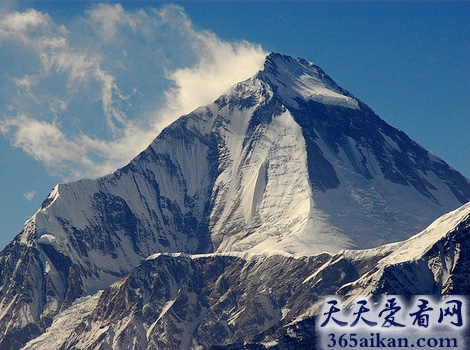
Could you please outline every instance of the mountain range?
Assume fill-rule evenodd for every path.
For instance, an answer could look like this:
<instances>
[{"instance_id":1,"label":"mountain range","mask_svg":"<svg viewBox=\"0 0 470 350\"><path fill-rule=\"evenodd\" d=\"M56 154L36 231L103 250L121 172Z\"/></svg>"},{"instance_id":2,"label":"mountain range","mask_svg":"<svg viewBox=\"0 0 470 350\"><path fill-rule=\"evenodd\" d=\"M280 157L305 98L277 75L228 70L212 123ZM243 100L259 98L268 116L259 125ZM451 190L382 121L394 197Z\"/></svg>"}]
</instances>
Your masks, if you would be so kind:
<instances>
[{"instance_id":1,"label":"mountain range","mask_svg":"<svg viewBox=\"0 0 470 350\"><path fill-rule=\"evenodd\" d=\"M333 81L321 68L303 59L271 53L258 73L228 90L211 104L179 118L159 134L150 146L124 167L107 176L57 185L16 237L0 254L0 349L92 349L301 348L315 343L314 319L325 296L337 294L351 300L360 295L470 294L469 280L470 181L445 162L381 119L371 108Z\"/></svg>"}]
</instances>

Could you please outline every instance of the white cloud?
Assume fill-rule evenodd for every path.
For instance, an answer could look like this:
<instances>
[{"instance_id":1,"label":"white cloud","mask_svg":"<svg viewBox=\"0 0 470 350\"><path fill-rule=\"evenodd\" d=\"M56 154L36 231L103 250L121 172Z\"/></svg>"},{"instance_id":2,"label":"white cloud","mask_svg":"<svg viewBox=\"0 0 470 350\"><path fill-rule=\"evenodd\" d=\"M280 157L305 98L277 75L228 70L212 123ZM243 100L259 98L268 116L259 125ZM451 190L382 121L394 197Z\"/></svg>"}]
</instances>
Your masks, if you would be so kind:
<instances>
[{"instance_id":1,"label":"white cloud","mask_svg":"<svg viewBox=\"0 0 470 350\"><path fill-rule=\"evenodd\" d=\"M10 138L12 145L22 149L47 167L51 173L68 180L83 177L94 177L109 173L128 162L151 142L162 128L179 116L211 102L232 85L253 75L261 67L266 54L259 46L246 42L226 43L209 31L196 31L181 7L170 5L157 9L126 12L121 5L100 4L64 26L56 24L50 16L34 10L22 12L8 12L0 17L0 44L6 49L0 52L0 59L6 63L2 78L5 82L0 100L0 109L4 115L4 120L0 122L0 132Z\"/></svg>"},{"instance_id":2,"label":"white cloud","mask_svg":"<svg viewBox=\"0 0 470 350\"><path fill-rule=\"evenodd\" d=\"M0 15L0 43L5 40L19 40L25 43L30 43L34 37L34 33L40 30L46 29L51 22L51 18L47 14L43 14L33 9L30 9L25 12L13 12Z\"/></svg>"},{"instance_id":3,"label":"white cloud","mask_svg":"<svg viewBox=\"0 0 470 350\"><path fill-rule=\"evenodd\" d=\"M223 42L213 34L208 32L198 33L192 32L196 39L194 50L198 57L198 62L194 66L178 69L168 74L168 78L174 82L174 86L165 93L168 103L168 109L176 116L211 102L234 84L249 78L262 67L266 54L260 47L247 42L233 43Z\"/></svg>"},{"instance_id":4,"label":"white cloud","mask_svg":"<svg viewBox=\"0 0 470 350\"><path fill-rule=\"evenodd\" d=\"M69 178L72 178L79 173L71 171L68 166L71 163L78 163L89 167L91 163L87 156L87 152L79 143L68 139L59 128L56 124L38 120L23 115L19 115L13 118L9 118L0 124L0 131L4 134L10 135L11 139L13 145L22 149L37 160L41 162L54 173L60 173Z\"/></svg>"},{"instance_id":5,"label":"white cloud","mask_svg":"<svg viewBox=\"0 0 470 350\"><path fill-rule=\"evenodd\" d=\"M34 190L23 194L23 196L26 200L31 201L33 200L36 194L36 190L35 192Z\"/></svg>"},{"instance_id":6,"label":"white cloud","mask_svg":"<svg viewBox=\"0 0 470 350\"><path fill-rule=\"evenodd\" d=\"M146 17L145 13L141 12L133 14L126 13L122 6L119 4L114 5L99 4L97 8L89 12L91 22L94 26L98 34L103 39L107 41L112 40L115 38L119 26L129 26L134 32L137 30L137 26L140 21L140 16Z\"/></svg>"}]
</instances>

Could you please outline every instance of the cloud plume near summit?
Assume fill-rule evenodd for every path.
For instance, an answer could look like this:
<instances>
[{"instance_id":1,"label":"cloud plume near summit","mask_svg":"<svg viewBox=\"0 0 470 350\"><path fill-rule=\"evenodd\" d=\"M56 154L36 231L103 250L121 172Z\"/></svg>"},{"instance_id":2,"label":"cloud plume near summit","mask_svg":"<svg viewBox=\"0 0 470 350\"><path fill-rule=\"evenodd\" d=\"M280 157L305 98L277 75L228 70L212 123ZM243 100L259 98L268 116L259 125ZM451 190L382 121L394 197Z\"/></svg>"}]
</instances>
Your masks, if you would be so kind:
<instances>
[{"instance_id":1,"label":"cloud plume near summit","mask_svg":"<svg viewBox=\"0 0 470 350\"><path fill-rule=\"evenodd\" d=\"M181 115L211 102L232 85L251 76L262 67L266 53L260 46L245 42L225 42L209 31L196 29L182 7L172 5L128 11L119 4L99 4L72 18L66 23L58 23L48 14L32 9L20 12L8 11L0 16L0 59L2 63L0 93L0 132L14 145L44 164L51 173L66 180L103 175L123 166L148 145L164 127Z\"/></svg>"}]
</instances>

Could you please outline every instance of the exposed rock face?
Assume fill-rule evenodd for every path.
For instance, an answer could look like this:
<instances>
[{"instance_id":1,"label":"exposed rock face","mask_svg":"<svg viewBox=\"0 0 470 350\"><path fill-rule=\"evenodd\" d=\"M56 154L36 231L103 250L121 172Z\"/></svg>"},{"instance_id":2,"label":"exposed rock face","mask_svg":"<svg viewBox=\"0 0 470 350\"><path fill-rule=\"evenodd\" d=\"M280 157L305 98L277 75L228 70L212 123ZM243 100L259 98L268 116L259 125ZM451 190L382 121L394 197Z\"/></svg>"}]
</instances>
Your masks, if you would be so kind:
<instances>
[{"instance_id":1,"label":"exposed rock face","mask_svg":"<svg viewBox=\"0 0 470 350\"><path fill-rule=\"evenodd\" d=\"M325 295L342 295L348 304L357 296L405 295L466 295L470 289L468 256L470 235L470 205L466 205L436 222L420 234L406 241L363 251L345 251L335 254L323 254L301 258L279 255L245 257L213 254L193 256L157 254L140 265L128 276L112 285L104 291L93 313L78 327L64 345L66 349L78 348L91 349L111 347L120 349L131 348L137 343L143 349L178 348L209 348L213 346L231 348L243 348L242 344L249 342L260 345L267 344L274 348L304 348L315 343L315 315L321 306Z\"/></svg>"}]
</instances>

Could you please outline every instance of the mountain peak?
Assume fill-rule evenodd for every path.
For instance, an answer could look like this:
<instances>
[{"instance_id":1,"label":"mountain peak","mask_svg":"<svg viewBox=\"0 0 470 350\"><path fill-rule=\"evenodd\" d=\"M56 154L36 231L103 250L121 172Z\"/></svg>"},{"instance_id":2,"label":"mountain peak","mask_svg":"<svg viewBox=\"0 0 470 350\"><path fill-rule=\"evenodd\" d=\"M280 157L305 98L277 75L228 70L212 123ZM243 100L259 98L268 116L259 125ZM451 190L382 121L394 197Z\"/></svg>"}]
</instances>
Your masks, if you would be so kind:
<instances>
[{"instance_id":1,"label":"mountain peak","mask_svg":"<svg viewBox=\"0 0 470 350\"><path fill-rule=\"evenodd\" d=\"M380 266L376 263L399 246L400 250L385 262L399 270L397 276L417 277L426 288L413 290L427 295L429 291L468 290L467 252L468 221L460 222L468 212L468 207L442 221L445 226L408 243L352 253L336 253L343 248L373 248L385 243L403 240L426 227L432 220L470 200L470 182L401 132L384 122L368 107L339 86L317 66L305 60L273 53L268 56L263 69L250 79L236 85L213 103L180 118L162 132L150 146L125 167L96 180L83 180L56 187L14 241L0 253L0 349L19 349L27 340L38 336L47 329L57 329L69 310L87 311L93 318L79 324L73 343L55 348L189 348L202 338L215 343L249 339L246 331L259 326L250 338L283 320L288 322L314 309L304 299L315 302L316 295L359 290L363 285L378 286L383 277L392 275L387 265ZM127 276L104 291L101 298L81 299L80 304L72 304L76 299L106 288L123 276ZM284 291L263 284L274 279L279 280ZM437 241L429 255L421 242ZM408 291L397 283L384 292ZM410 257L411 264L402 263L402 253ZM247 290L239 277L253 286ZM239 304L244 299L253 301L252 305ZM217 340L207 334L221 334ZM88 342L90 334L98 342ZM425 253L428 257L415 263ZM361 275L365 278L352 285ZM292 293L292 285L300 288ZM206 348L213 344L200 343Z\"/></svg>"},{"instance_id":2,"label":"mountain peak","mask_svg":"<svg viewBox=\"0 0 470 350\"><path fill-rule=\"evenodd\" d=\"M283 101L286 104L297 109L299 100L307 101L311 100L328 105L336 105L353 109L359 109L359 102L350 94L331 79L321 68L306 60L301 58L296 58L276 53L271 53L267 57L262 71L259 72L258 77L270 85Z\"/></svg>"}]
</instances>

